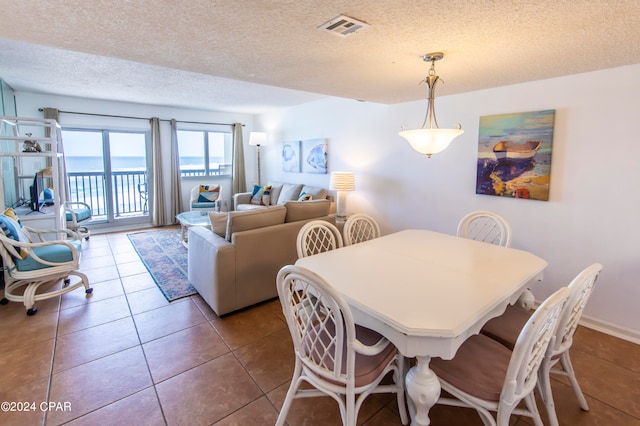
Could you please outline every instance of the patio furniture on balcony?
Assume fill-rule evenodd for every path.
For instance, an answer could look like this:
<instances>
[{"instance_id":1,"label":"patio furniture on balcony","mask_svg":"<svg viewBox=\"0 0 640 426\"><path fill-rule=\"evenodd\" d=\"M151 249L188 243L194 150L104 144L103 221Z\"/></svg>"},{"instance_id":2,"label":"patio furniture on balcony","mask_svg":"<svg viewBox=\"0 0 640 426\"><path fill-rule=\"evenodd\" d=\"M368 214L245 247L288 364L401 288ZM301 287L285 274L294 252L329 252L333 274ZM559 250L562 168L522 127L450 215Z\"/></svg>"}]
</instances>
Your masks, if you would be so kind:
<instances>
[{"instance_id":1,"label":"patio furniture on balcony","mask_svg":"<svg viewBox=\"0 0 640 426\"><path fill-rule=\"evenodd\" d=\"M85 225L81 224L90 220L92 216L91 208L88 204L81 202L66 202L65 207L66 225L68 229L79 234L82 239L89 240L90 236L90 230Z\"/></svg>"}]
</instances>

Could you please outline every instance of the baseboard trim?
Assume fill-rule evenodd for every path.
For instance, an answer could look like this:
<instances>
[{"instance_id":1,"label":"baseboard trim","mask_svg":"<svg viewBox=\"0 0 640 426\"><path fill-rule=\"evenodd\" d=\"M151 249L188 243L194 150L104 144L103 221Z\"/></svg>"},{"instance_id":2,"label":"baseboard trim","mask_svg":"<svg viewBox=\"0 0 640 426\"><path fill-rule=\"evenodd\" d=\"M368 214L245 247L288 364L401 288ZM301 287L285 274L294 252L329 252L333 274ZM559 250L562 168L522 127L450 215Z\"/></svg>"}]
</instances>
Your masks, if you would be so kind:
<instances>
[{"instance_id":1,"label":"baseboard trim","mask_svg":"<svg viewBox=\"0 0 640 426\"><path fill-rule=\"evenodd\" d=\"M618 338L640 345L640 332L604 321L593 318L590 318L583 315L580 321L580 325L593 329Z\"/></svg>"}]
</instances>

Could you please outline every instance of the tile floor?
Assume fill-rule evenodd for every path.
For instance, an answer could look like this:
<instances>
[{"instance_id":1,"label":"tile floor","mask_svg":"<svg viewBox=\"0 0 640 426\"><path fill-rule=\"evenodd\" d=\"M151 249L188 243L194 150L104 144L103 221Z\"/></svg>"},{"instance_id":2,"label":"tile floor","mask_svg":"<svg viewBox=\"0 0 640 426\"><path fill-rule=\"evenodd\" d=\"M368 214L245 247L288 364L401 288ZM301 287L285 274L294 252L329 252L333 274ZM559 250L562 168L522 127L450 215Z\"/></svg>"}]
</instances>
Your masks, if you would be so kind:
<instances>
[{"instance_id":1,"label":"tile floor","mask_svg":"<svg viewBox=\"0 0 640 426\"><path fill-rule=\"evenodd\" d=\"M27 318L21 304L15 302L0 307L0 401L36 403L35 410L24 412L0 412L0 425L217 425L274 425L288 386L293 366L291 339L276 299L220 319L198 295L168 303L157 288L133 249L125 233L92 236L84 245L82 267L90 279L95 292L87 298L81 288L60 297L37 303L38 314ZM590 412L581 412L565 379L554 380L553 386L561 425L640 425L640 346L582 327L577 333L572 354L575 367L591 408ZM295 400L287 420L290 425L339 425L340 421L337 405L331 398ZM400 425L394 398L383 395L368 397L359 416L359 425ZM432 425L481 425L474 410L437 406L431 412ZM512 425L532 425L531 419L512 417ZM41 411L41 402L52 403L51 410Z\"/></svg>"}]
</instances>

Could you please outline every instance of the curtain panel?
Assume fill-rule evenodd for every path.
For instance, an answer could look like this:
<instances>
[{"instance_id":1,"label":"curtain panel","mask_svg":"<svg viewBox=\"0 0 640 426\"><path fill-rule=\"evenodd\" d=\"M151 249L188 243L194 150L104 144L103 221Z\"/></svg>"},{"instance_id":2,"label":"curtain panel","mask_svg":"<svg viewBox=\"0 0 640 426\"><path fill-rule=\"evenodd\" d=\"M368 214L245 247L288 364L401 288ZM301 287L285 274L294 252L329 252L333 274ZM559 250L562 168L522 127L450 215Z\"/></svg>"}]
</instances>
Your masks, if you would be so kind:
<instances>
[{"instance_id":1,"label":"curtain panel","mask_svg":"<svg viewBox=\"0 0 640 426\"><path fill-rule=\"evenodd\" d=\"M172 148L171 153L171 197L172 201L170 211L170 216L172 219L172 223L177 223L176 215L183 211L183 204L181 186L181 180L180 163L179 148L177 134L177 122L174 118L170 120L171 128L171 144Z\"/></svg>"},{"instance_id":2,"label":"curtain panel","mask_svg":"<svg viewBox=\"0 0 640 426\"><path fill-rule=\"evenodd\" d=\"M166 204L163 187L163 180L160 132L160 121L158 117L153 117L150 119L151 131L152 155L152 178L153 184L151 187L150 199L152 207L152 225L157 226L168 225L165 209Z\"/></svg>"},{"instance_id":3,"label":"curtain panel","mask_svg":"<svg viewBox=\"0 0 640 426\"><path fill-rule=\"evenodd\" d=\"M244 158L243 139L242 130L244 126L240 123L233 123L233 151L232 196L238 193L246 192L246 179Z\"/></svg>"}]
</instances>

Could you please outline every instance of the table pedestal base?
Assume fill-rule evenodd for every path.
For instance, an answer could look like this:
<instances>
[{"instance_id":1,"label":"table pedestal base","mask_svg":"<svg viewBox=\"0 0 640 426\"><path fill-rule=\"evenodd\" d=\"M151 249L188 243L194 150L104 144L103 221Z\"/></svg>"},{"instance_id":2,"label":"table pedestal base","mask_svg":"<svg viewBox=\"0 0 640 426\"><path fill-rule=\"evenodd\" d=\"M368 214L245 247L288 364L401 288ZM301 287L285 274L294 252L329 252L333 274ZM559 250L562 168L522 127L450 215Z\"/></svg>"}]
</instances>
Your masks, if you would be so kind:
<instances>
[{"instance_id":1,"label":"table pedestal base","mask_svg":"<svg viewBox=\"0 0 640 426\"><path fill-rule=\"evenodd\" d=\"M430 357L424 356L418 356L416 365L410 369L406 376L406 386L408 397L408 403L412 421L412 426L420 425L425 426L430 424L429 413L430 408L436 403L440 395L441 389L439 380L435 374L429 367Z\"/></svg>"}]
</instances>

